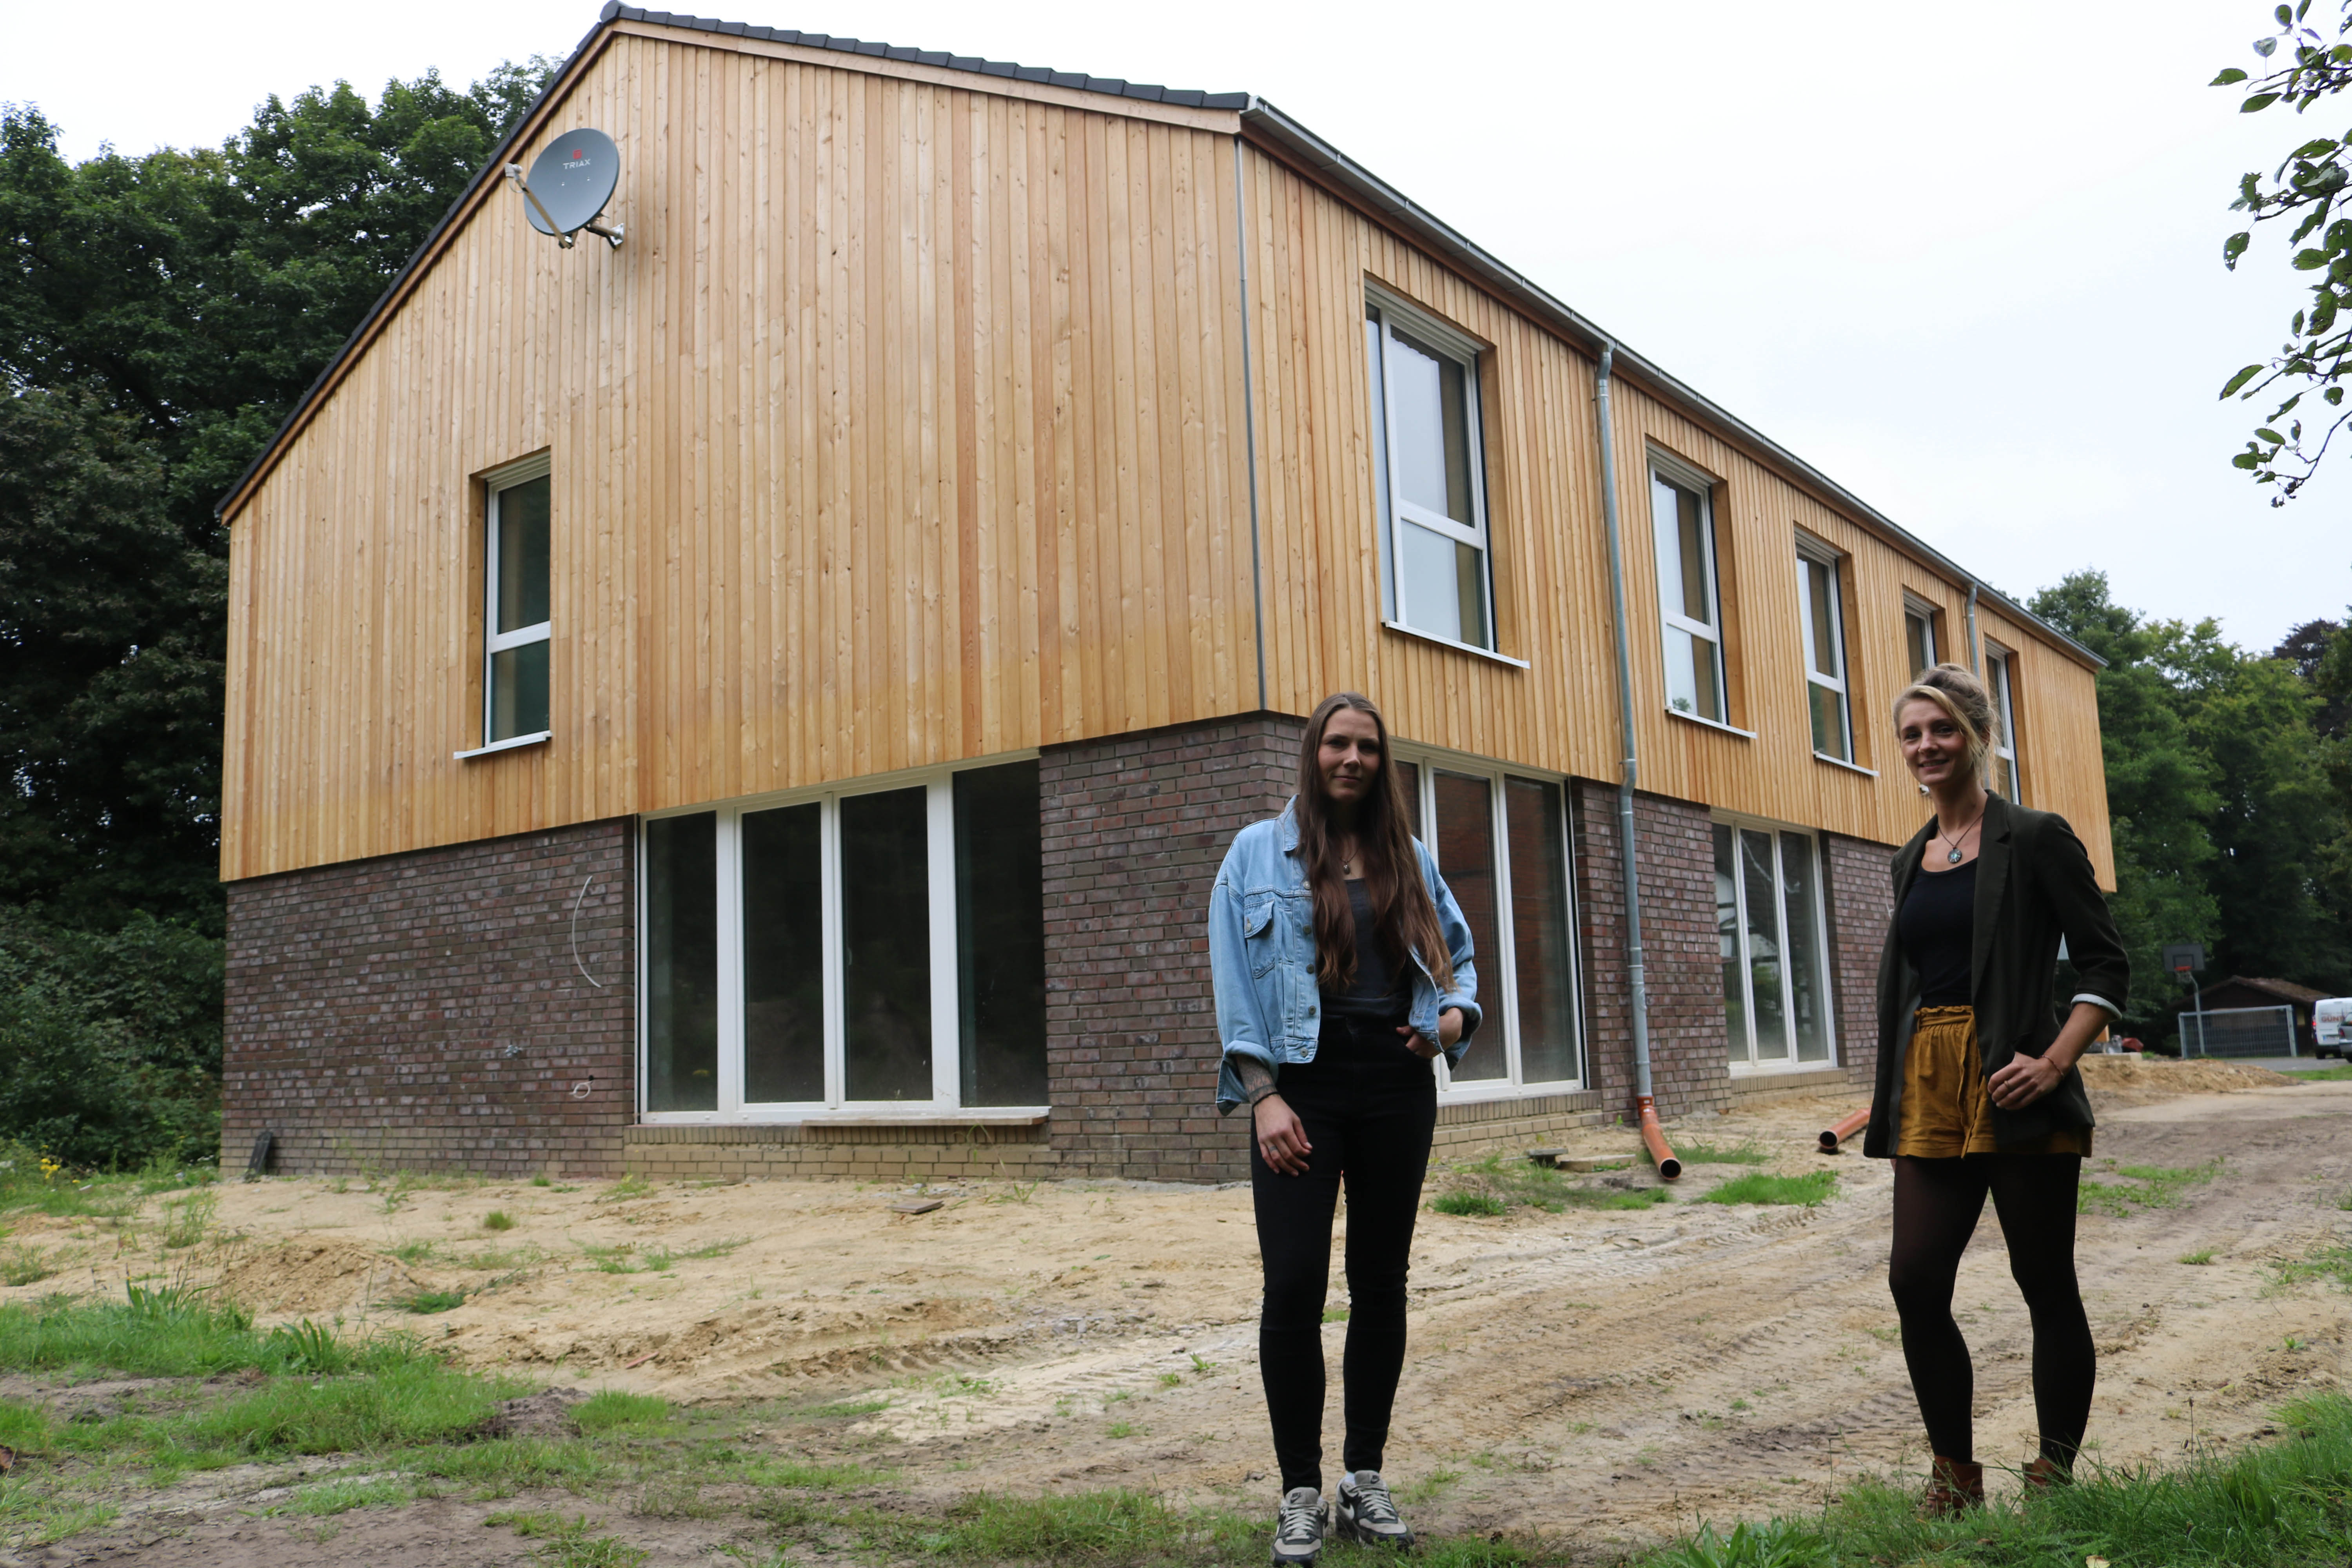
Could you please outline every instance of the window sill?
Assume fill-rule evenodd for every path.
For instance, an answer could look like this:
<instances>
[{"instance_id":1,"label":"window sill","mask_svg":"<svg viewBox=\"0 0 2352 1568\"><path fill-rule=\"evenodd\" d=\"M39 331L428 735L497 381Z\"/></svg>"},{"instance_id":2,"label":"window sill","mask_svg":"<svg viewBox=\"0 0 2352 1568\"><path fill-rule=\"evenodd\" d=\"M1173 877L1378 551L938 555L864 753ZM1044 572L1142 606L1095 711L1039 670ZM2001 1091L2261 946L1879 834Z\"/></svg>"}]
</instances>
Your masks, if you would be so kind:
<instances>
[{"instance_id":1,"label":"window sill","mask_svg":"<svg viewBox=\"0 0 2352 1568\"><path fill-rule=\"evenodd\" d=\"M1415 628L1401 623L1384 618L1381 624L1385 629L1397 634L1476 657L1520 670L1531 668L1530 662L1511 658L1487 648L1464 643Z\"/></svg>"},{"instance_id":2,"label":"window sill","mask_svg":"<svg viewBox=\"0 0 2352 1568\"><path fill-rule=\"evenodd\" d=\"M866 1128L961 1126L1035 1127L1046 1122L1050 1113L1045 1108L933 1108L926 1106L889 1112L765 1110L754 1107L739 1112L644 1112L639 1119L640 1125L689 1125L745 1126L753 1125L816 1125Z\"/></svg>"},{"instance_id":3,"label":"window sill","mask_svg":"<svg viewBox=\"0 0 2352 1568\"><path fill-rule=\"evenodd\" d=\"M1829 754L1814 752L1815 761L1875 779L1881 775L1875 771Z\"/></svg>"},{"instance_id":4,"label":"window sill","mask_svg":"<svg viewBox=\"0 0 2352 1568\"><path fill-rule=\"evenodd\" d=\"M1757 738L1756 733L1737 728L1723 722L1670 707L1664 710L1670 716L1685 722L1751 741Z\"/></svg>"},{"instance_id":5,"label":"window sill","mask_svg":"<svg viewBox=\"0 0 2352 1568\"><path fill-rule=\"evenodd\" d=\"M1751 1083L1776 1079L1805 1079L1822 1074L1844 1071L1843 1064L1833 1061L1809 1062L1799 1064L1767 1061L1767 1062L1727 1064L1729 1076L1734 1079Z\"/></svg>"},{"instance_id":6,"label":"window sill","mask_svg":"<svg viewBox=\"0 0 2352 1568\"><path fill-rule=\"evenodd\" d=\"M552 731L541 731L512 737L470 750L461 750L452 754L456 760L464 761L496 753L546 743L551 740Z\"/></svg>"}]
</instances>

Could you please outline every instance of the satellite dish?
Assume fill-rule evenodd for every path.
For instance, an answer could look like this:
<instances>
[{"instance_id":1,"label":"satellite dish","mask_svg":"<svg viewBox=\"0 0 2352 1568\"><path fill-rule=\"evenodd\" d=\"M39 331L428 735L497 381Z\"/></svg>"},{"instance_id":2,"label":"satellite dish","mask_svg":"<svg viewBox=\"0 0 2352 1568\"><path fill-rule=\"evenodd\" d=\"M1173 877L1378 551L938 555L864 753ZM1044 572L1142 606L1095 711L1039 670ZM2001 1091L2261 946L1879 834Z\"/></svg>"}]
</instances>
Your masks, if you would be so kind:
<instances>
[{"instance_id":1,"label":"satellite dish","mask_svg":"<svg viewBox=\"0 0 2352 1568\"><path fill-rule=\"evenodd\" d=\"M616 188L619 174L619 152L611 138L597 130L581 128L558 135L534 160L527 180L520 164L509 164L505 171L525 196L525 215L531 226L558 239L560 246L570 248L575 233L583 229L604 237L613 247L620 247L625 230L618 225L607 229L597 221Z\"/></svg>"}]
</instances>

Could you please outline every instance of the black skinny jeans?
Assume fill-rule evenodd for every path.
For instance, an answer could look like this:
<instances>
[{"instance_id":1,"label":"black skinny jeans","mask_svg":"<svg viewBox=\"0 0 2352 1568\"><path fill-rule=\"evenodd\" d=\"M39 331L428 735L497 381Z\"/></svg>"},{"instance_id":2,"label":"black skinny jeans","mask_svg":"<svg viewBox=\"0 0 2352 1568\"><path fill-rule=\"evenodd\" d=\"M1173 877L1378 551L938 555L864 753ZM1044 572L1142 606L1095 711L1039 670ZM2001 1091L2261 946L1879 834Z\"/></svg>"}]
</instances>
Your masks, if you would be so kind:
<instances>
[{"instance_id":1,"label":"black skinny jeans","mask_svg":"<svg viewBox=\"0 0 2352 1568\"><path fill-rule=\"evenodd\" d=\"M1958 1267L1990 1192L2009 1251L2011 1273L2025 1300L2032 1330L2032 1378L2042 1457L2071 1469L2087 1426L2095 1374L2095 1352L2075 1275L2074 1253L2081 1158L2074 1154L1997 1154L1939 1159L1900 1157L1895 1159L1894 1238L1889 1281L1900 1317L1905 1356L1934 1454L1972 1463L1973 1373L1968 1345L1950 1310Z\"/></svg>"},{"instance_id":2,"label":"black skinny jeans","mask_svg":"<svg viewBox=\"0 0 2352 1568\"><path fill-rule=\"evenodd\" d=\"M1380 1469L1405 1348L1408 1256L1433 1133L1435 1105L1433 1064L1411 1051L1395 1030L1403 1020L1358 1021L1326 1015L1314 1062L1281 1068L1277 1091L1300 1121L1310 1147L1307 1173L1285 1176L1270 1169L1252 1138L1253 1196L1265 1283L1259 1337L1261 1369L1283 1489L1321 1488L1321 1427L1327 1389L1320 1323L1328 1289L1335 1207L1343 1181L1350 1208L1345 1264L1350 1302L1343 1364L1346 1469Z\"/></svg>"}]
</instances>

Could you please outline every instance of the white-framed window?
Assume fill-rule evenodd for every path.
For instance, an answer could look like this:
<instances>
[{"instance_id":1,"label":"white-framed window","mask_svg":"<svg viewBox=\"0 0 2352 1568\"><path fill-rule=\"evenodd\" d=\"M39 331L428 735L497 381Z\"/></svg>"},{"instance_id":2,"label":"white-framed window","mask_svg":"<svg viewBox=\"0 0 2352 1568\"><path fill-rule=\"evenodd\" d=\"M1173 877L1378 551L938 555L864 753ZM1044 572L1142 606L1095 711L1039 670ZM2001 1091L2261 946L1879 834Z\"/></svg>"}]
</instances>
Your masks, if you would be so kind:
<instances>
[{"instance_id":1,"label":"white-framed window","mask_svg":"<svg viewBox=\"0 0 2352 1568\"><path fill-rule=\"evenodd\" d=\"M544 736L550 731L551 573L551 472L549 457L543 453L488 476L486 538L483 745Z\"/></svg>"},{"instance_id":2,"label":"white-framed window","mask_svg":"<svg viewBox=\"0 0 2352 1568\"><path fill-rule=\"evenodd\" d=\"M1482 1099L1574 1090L1586 1082L1572 885L1572 850L1564 781L1460 755L1406 746L1391 757L1415 833L1430 848L1472 931L1484 1021L1458 1070L1439 1064L1441 1092L1457 1099Z\"/></svg>"},{"instance_id":3,"label":"white-framed window","mask_svg":"<svg viewBox=\"0 0 2352 1568\"><path fill-rule=\"evenodd\" d=\"M2022 804L2021 775L2018 754L2013 686L2013 654L1988 642L1985 656L1985 676L1995 706L1996 728L1992 749L1992 788L2013 804Z\"/></svg>"},{"instance_id":4,"label":"white-framed window","mask_svg":"<svg viewBox=\"0 0 2352 1568\"><path fill-rule=\"evenodd\" d=\"M796 1121L832 1115L1043 1114L1046 1106L1043 898L1038 763L1032 759L905 774L647 817L642 834L640 1104L648 1121Z\"/></svg>"},{"instance_id":5,"label":"white-framed window","mask_svg":"<svg viewBox=\"0 0 2352 1568\"><path fill-rule=\"evenodd\" d=\"M1801 536L1796 546L1800 579L1800 612L1806 662L1807 690L1812 748L1816 754L1852 763L1853 757L1839 557L1826 546Z\"/></svg>"},{"instance_id":6,"label":"white-framed window","mask_svg":"<svg viewBox=\"0 0 2352 1568\"><path fill-rule=\"evenodd\" d=\"M1937 613L1932 605L1907 594L1905 600L1905 628L1910 673L1913 680L1938 662L1939 655L1937 630Z\"/></svg>"},{"instance_id":7,"label":"white-framed window","mask_svg":"<svg viewBox=\"0 0 2352 1568\"><path fill-rule=\"evenodd\" d=\"M1768 823L1718 816L1713 826L1717 923L1729 1065L1735 1072L1834 1065L1835 1044L1827 961L1829 950L1822 857L1816 835Z\"/></svg>"},{"instance_id":8,"label":"white-framed window","mask_svg":"<svg viewBox=\"0 0 2352 1568\"><path fill-rule=\"evenodd\" d=\"M1496 649L1480 413L1480 346L1445 323L1374 291L1367 296L1365 325L1370 363L1374 460L1384 616L1402 627L1433 637L1491 651Z\"/></svg>"},{"instance_id":9,"label":"white-framed window","mask_svg":"<svg viewBox=\"0 0 2352 1568\"><path fill-rule=\"evenodd\" d=\"M1672 710L1717 723L1727 723L1716 533L1712 513L1713 480L1654 450L1651 454L1651 493L1663 628L1667 704Z\"/></svg>"}]
</instances>

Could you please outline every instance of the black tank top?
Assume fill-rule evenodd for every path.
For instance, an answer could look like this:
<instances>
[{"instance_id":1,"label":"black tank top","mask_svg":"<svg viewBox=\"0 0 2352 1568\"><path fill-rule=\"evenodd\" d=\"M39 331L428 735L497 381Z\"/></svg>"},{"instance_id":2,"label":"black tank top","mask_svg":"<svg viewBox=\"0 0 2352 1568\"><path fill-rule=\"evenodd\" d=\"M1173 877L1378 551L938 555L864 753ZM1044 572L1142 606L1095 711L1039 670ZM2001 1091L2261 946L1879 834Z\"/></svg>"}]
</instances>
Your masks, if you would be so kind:
<instances>
[{"instance_id":1,"label":"black tank top","mask_svg":"<svg viewBox=\"0 0 2352 1568\"><path fill-rule=\"evenodd\" d=\"M1377 923L1365 881L1360 879L1346 881L1351 905L1356 965L1354 982L1343 994L1323 989L1320 995L1326 1013L1379 1019L1403 1018L1411 1005L1402 973L1392 971L1378 934Z\"/></svg>"},{"instance_id":2,"label":"black tank top","mask_svg":"<svg viewBox=\"0 0 2352 1568\"><path fill-rule=\"evenodd\" d=\"M1961 1006L1972 1005L1972 937L1978 860L1972 859L1958 868L1940 873L1916 872L1897 916L1897 936L1906 956L1919 976L1921 987L1919 1001L1921 1006Z\"/></svg>"}]
</instances>

